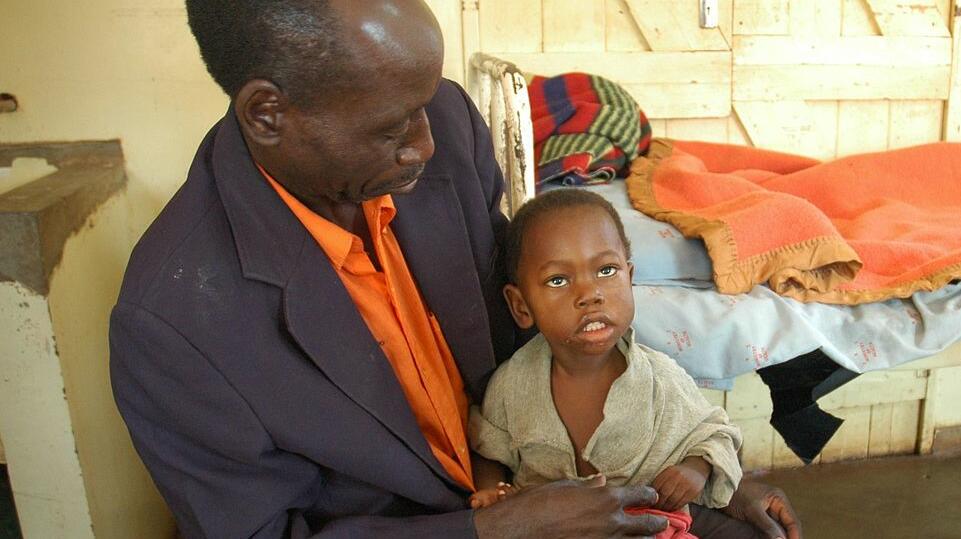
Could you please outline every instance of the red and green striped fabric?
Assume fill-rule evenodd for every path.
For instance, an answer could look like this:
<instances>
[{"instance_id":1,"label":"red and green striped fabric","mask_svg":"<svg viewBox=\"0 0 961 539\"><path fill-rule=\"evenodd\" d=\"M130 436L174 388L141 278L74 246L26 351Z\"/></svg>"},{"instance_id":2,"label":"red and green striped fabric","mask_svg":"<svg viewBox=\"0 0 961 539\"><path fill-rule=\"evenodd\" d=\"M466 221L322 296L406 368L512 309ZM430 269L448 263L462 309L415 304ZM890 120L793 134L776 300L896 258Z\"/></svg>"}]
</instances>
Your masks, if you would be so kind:
<instances>
[{"instance_id":1,"label":"red and green striped fabric","mask_svg":"<svg viewBox=\"0 0 961 539\"><path fill-rule=\"evenodd\" d=\"M625 175L627 167L634 158L645 153L651 141L651 128L649 122L632 97L618 84L599 76L582 73L569 73L548 78L536 76L531 79L528 88L534 132L536 176L537 186L549 181L559 181L569 184L599 183L608 181L617 175Z\"/></svg>"}]
</instances>

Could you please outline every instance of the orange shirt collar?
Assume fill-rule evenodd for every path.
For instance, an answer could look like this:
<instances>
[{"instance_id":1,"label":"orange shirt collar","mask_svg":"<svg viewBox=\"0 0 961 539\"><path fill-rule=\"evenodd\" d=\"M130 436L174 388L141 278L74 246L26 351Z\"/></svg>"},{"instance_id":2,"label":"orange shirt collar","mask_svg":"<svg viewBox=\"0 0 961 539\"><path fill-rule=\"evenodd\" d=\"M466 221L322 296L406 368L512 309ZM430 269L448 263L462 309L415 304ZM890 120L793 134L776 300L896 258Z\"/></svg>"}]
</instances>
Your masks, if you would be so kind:
<instances>
[{"instance_id":1,"label":"orange shirt collar","mask_svg":"<svg viewBox=\"0 0 961 539\"><path fill-rule=\"evenodd\" d=\"M338 271L342 269L352 251L363 252L363 244L360 238L314 212L292 195L271 176L260 164L255 164L261 173L284 202L316 240ZM386 194L362 203L362 207L373 237L379 236L390 223L396 214L396 208L390 195Z\"/></svg>"}]
</instances>

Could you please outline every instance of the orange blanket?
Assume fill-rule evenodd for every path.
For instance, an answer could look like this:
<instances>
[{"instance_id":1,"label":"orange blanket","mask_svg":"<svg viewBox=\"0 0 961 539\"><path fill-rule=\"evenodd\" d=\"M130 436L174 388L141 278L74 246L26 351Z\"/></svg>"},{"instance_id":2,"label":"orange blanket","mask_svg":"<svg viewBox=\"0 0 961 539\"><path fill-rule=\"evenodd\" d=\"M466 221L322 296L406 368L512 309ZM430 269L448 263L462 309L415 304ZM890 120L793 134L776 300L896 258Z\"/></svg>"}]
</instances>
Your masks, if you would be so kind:
<instances>
[{"instance_id":1,"label":"orange blanket","mask_svg":"<svg viewBox=\"0 0 961 539\"><path fill-rule=\"evenodd\" d=\"M936 143L898 150L852 156L828 162L741 146L655 139L647 156L633 160L627 187L634 207L655 219L671 223L687 236L703 238L712 261L714 280L720 293L745 293L756 284L767 282L777 293L803 301L854 304L908 296L918 290L934 290L961 276L961 144Z\"/></svg>"}]
</instances>

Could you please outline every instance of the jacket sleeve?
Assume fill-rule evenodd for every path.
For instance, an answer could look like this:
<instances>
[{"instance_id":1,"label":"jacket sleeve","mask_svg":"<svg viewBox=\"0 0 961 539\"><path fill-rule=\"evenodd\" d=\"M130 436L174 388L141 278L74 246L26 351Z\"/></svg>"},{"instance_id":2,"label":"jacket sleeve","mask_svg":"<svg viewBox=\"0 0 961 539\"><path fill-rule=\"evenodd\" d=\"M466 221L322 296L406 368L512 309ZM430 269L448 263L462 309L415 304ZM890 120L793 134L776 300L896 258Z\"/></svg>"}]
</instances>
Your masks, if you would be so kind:
<instances>
[{"instance_id":1,"label":"jacket sleeve","mask_svg":"<svg viewBox=\"0 0 961 539\"><path fill-rule=\"evenodd\" d=\"M110 331L110 370L114 396L138 452L175 517L183 537L266 538L357 537L475 537L472 510L407 518L355 517L329 522L322 530L310 529L302 513L321 495L323 468L310 460L276 448L269 435L245 400L195 346L170 324L141 307L120 302L112 313Z\"/></svg>"},{"instance_id":2,"label":"jacket sleeve","mask_svg":"<svg viewBox=\"0 0 961 539\"><path fill-rule=\"evenodd\" d=\"M501 169L495 158L493 143L490 130L472 100L460 86L454 83L466 103L473 133L473 153L474 165L483 190L491 225L495 239L495 251L491 261L490 279L494 282L484 288L489 297L485 298L490 308L493 343L497 363L505 361L521 346L537 333L533 330L524 331L517 327L501 295L503 287L507 282L506 270L502 250L506 237L509 221L502 211L502 204L505 188L505 180Z\"/></svg>"}]
</instances>

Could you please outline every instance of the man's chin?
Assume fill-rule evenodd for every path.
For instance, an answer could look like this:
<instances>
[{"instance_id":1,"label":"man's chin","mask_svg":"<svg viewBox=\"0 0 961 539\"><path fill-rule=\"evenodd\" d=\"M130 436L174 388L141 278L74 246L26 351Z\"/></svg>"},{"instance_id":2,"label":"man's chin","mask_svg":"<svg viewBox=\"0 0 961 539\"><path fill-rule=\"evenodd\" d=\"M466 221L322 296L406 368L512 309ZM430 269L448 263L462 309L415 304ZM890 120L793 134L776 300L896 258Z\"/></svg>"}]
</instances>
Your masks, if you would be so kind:
<instances>
[{"instance_id":1,"label":"man's chin","mask_svg":"<svg viewBox=\"0 0 961 539\"><path fill-rule=\"evenodd\" d=\"M396 188L391 190L390 193L393 194L402 195L410 193L416 186L419 181L419 178L414 178L413 180Z\"/></svg>"},{"instance_id":2,"label":"man's chin","mask_svg":"<svg viewBox=\"0 0 961 539\"><path fill-rule=\"evenodd\" d=\"M382 187L371 193L367 193L366 198L374 198L385 195L401 195L410 193L416 186L420 178L419 175L415 177L392 185Z\"/></svg>"}]
</instances>

